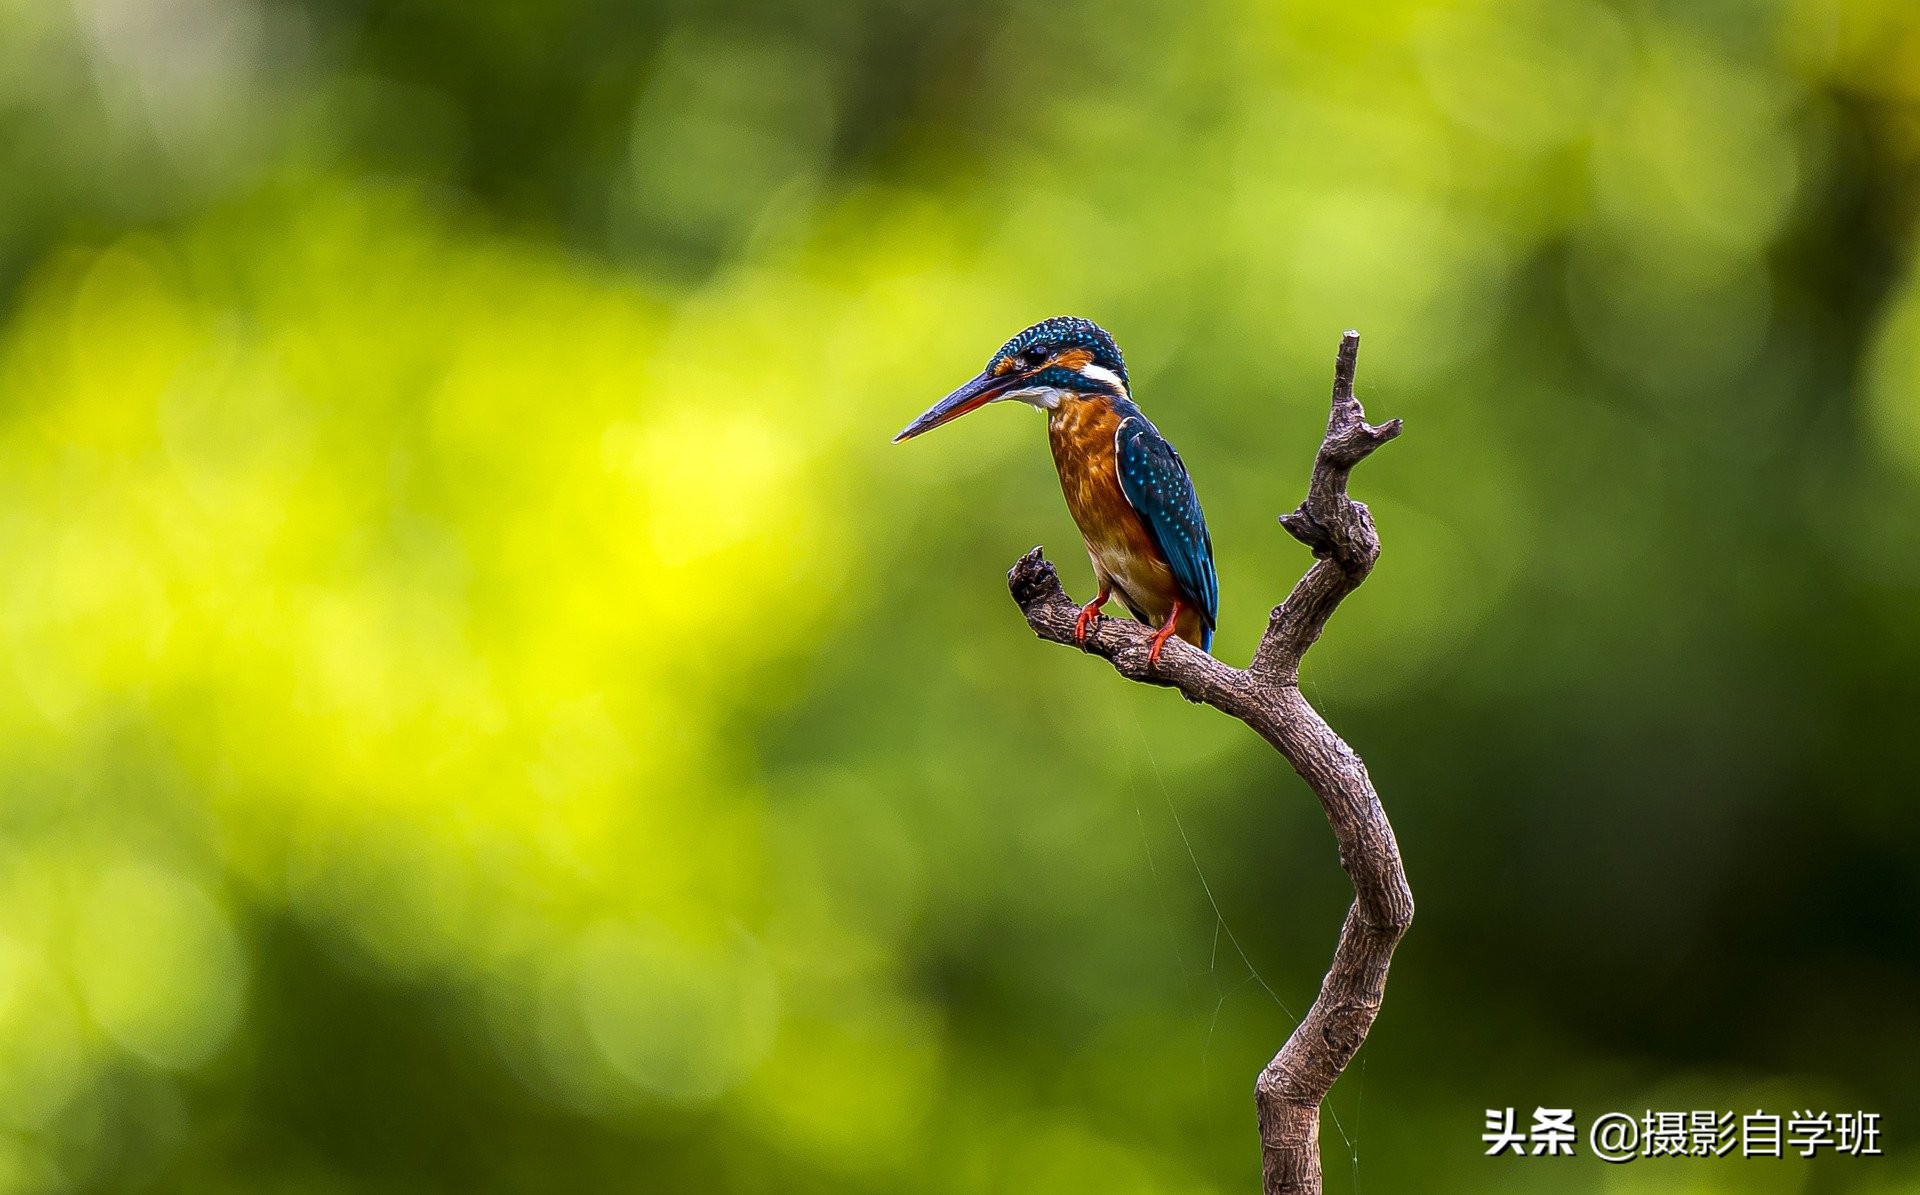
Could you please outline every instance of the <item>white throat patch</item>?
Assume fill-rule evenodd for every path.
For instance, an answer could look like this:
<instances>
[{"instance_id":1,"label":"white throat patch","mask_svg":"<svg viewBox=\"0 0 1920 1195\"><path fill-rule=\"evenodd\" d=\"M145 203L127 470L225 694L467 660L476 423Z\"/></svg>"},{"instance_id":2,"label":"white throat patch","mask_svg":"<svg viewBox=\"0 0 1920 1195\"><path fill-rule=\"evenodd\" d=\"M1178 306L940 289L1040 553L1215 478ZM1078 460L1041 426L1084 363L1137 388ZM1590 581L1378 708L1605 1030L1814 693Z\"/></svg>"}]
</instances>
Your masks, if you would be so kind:
<instances>
[{"instance_id":1,"label":"white throat patch","mask_svg":"<svg viewBox=\"0 0 1920 1195\"><path fill-rule=\"evenodd\" d=\"M1010 391L999 396L994 401L1016 400L1025 402L1039 409L1049 411L1057 408L1066 396L1066 392L1050 387L1029 387Z\"/></svg>"}]
</instances>

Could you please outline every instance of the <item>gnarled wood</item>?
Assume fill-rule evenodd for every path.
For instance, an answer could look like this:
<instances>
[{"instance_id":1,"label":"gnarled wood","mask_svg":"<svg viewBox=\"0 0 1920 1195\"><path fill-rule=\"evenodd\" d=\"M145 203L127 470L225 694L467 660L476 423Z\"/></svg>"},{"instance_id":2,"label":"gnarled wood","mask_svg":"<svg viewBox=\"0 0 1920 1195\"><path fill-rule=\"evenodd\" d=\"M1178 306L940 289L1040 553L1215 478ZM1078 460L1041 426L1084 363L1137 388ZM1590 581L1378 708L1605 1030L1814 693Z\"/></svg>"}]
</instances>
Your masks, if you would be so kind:
<instances>
[{"instance_id":1,"label":"gnarled wood","mask_svg":"<svg viewBox=\"0 0 1920 1195\"><path fill-rule=\"evenodd\" d=\"M1330 420L1313 468L1305 500L1279 522L1313 551L1317 560L1274 611L1248 668L1233 668L1177 638L1168 640L1156 665L1148 667L1152 630L1130 621L1100 618L1083 647L1132 680L1176 688L1191 700L1212 706L1244 722L1279 751L1319 798L1355 892L1319 995L1255 1085L1266 1194L1322 1190L1318 1143L1319 1111L1328 1091L1363 1043L1380 1007L1392 954L1415 911L1394 834L1363 763L1302 696L1298 686L1299 663L1343 598L1365 580L1380 552L1379 538L1366 507L1347 495L1348 478L1354 466L1401 431L1399 420L1369 426L1353 388L1359 336L1349 330L1338 349ZM1043 639L1071 646L1078 606L1063 592L1054 566L1035 547L1008 574L1011 592L1031 627Z\"/></svg>"}]
</instances>

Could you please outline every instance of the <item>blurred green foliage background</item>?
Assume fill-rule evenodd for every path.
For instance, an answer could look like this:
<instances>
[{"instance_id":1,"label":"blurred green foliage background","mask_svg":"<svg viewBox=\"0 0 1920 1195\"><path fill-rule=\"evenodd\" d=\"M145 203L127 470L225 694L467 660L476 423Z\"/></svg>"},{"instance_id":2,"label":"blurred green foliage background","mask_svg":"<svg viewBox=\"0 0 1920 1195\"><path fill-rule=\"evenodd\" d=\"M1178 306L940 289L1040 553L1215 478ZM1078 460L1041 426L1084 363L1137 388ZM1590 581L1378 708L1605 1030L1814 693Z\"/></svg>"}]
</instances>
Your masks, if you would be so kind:
<instances>
[{"instance_id":1,"label":"blurred green foliage background","mask_svg":"<svg viewBox=\"0 0 1920 1195\"><path fill-rule=\"evenodd\" d=\"M1272 522L1303 492L1341 328L1363 329L1362 396L1409 431L1358 475L1385 537L1383 563L1308 660L1307 691L1368 760L1399 831L1420 908L1373 1038L1333 1096L1324 1136L1330 1191L1920 1191L1920 855L1911 746L1920 717L1920 296L1910 272L1920 160L1920 20L1907 0L1205 0L1190 4L556 0L3 0L0 37L0 1192L1240 1192L1258 1182L1250 1085L1314 993L1349 891L1311 796L1244 728L1030 637L1000 581L1015 555L1042 541L1083 596L1088 577L1032 413L1001 408L899 449L887 437L1030 320L1070 311L1106 323L1128 352L1138 395L1194 471L1222 560L1222 657L1241 663L1306 557ZM1486 1107L1868 1110L1886 1116L1885 1159L1631 1163L1480 1157Z\"/></svg>"}]
</instances>

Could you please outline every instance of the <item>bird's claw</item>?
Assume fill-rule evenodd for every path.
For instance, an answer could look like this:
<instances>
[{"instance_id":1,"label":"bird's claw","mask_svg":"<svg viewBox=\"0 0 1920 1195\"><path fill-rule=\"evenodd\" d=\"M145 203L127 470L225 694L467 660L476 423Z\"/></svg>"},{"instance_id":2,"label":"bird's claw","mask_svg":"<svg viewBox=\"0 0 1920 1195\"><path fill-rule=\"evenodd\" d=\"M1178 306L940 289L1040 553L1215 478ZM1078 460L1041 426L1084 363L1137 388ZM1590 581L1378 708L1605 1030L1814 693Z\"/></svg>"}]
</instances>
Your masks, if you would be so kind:
<instances>
[{"instance_id":1,"label":"bird's claw","mask_svg":"<svg viewBox=\"0 0 1920 1195\"><path fill-rule=\"evenodd\" d=\"M1091 603L1080 610L1074 626L1074 640L1076 645L1084 647L1091 628L1096 627L1102 616L1099 612L1097 603Z\"/></svg>"},{"instance_id":2,"label":"bird's claw","mask_svg":"<svg viewBox=\"0 0 1920 1195\"><path fill-rule=\"evenodd\" d=\"M1147 669L1154 670L1157 666L1158 658L1167 640L1175 633L1175 629L1181 610L1181 604L1176 602L1165 624L1156 630L1151 642Z\"/></svg>"}]
</instances>

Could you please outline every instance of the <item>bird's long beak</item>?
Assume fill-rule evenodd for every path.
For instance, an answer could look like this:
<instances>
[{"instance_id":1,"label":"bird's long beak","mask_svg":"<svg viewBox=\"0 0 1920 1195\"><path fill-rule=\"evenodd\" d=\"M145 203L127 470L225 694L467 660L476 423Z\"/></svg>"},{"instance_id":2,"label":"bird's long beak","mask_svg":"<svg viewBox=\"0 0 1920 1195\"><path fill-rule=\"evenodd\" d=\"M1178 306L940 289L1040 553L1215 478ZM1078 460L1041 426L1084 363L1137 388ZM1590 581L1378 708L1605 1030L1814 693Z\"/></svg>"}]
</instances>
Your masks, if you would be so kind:
<instances>
[{"instance_id":1,"label":"bird's long beak","mask_svg":"<svg viewBox=\"0 0 1920 1195\"><path fill-rule=\"evenodd\" d=\"M894 438L893 442L898 443L922 434L984 405L1017 386L1024 378L1019 372L1012 372L1000 376L984 371L930 408Z\"/></svg>"}]
</instances>

